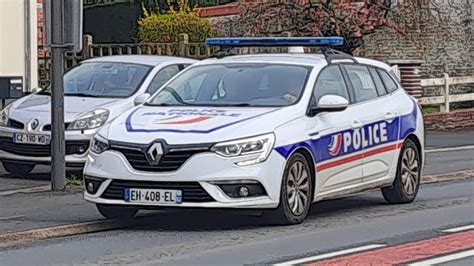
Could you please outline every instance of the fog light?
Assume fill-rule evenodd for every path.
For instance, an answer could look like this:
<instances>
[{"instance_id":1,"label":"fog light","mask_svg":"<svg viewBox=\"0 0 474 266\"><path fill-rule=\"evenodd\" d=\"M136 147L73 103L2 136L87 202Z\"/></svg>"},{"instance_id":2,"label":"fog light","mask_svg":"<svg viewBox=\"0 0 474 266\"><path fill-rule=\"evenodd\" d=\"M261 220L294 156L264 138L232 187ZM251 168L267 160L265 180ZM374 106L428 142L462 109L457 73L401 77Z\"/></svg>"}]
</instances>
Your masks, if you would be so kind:
<instances>
[{"instance_id":1,"label":"fog light","mask_svg":"<svg viewBox=\"0 0 474 266\"><path fill-rule=\"evenodd\" d=\"M87 189L89 193L93 193L95 190L94 182L88 182L87 185Z\"/></svg>"},{"instance_id":2,"label":"fog light","mask_svg":"<svg viewBox=\"0 0 474 266\"><path fill-rule=\"evenodd\" d=\"M242 197L247 197L249 195L249 191L248 187L244 186L241 186L239 189L239 196Z\"/></svg>"},{"instance_id":3,"label":"fog light","mask_svg":"<svg viewBox=\"0 0 474 266\"><path fill-rule=\"evenodd\" d=\"M85 152L86 150L83 146L79 146L78 151L80 152L78 153L82 153L81 154Z\"/></svg>"}]
</instances>

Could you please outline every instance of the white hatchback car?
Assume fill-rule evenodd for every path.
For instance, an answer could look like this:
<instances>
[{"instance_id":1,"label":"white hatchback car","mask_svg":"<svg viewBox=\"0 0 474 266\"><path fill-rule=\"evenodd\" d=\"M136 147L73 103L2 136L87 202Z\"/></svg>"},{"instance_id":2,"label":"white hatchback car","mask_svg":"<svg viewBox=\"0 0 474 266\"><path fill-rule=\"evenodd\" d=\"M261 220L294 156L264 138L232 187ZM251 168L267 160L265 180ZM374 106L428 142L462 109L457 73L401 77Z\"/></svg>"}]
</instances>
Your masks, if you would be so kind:
<instances>
[{"instance_id":1,"label":"white hatchback car","mask_svg":"<svg viewBox=\"0 0 474 266\"><path fill-rule=\"evenodd\" d=\"M66 146L66 163L69 168L82 168L86 160L86 156L91 138L106 122L110 121L120 114L132 108L135 104L142 103L152 94L173 76L183 69L197 61L184 58L160 56L138 56L111 56L92 59L84 61L64 75ZM36 164L49 164L51 159L50 144L51 121L50 108L50 92L49 88L19 99L0 111L0 160L6 170L14 175L22 176L30 172Z\"/></svg>"},{"instance_id":2,"label":"white hatchback car","mask_svg":"<svg viewBox=\"0 0 474 266\"><path fill-rule=\"evenodd\" d=\"M93 141L84 172L86 189L85 199L95 203L103 216L119 218L133 217L140 208L184 207L215 208L245 208L262 209L270 214L274 223L301 223L307 216L311 203L374 188L382 188L383 195L389 203L404 203L413 201L420 185L424 146L424 130L421 112L415 100L405 92L392 74L389 66L381 62L363 58L356 58L324 47L323 54L263 54L228 56L224 54L195 64L176 76L143 105L131 109L98 132ZM279 46L340 44L343 39L335 38L230 38L208 40L208 44L224 46Z\"/></svg>"}]
</instances>

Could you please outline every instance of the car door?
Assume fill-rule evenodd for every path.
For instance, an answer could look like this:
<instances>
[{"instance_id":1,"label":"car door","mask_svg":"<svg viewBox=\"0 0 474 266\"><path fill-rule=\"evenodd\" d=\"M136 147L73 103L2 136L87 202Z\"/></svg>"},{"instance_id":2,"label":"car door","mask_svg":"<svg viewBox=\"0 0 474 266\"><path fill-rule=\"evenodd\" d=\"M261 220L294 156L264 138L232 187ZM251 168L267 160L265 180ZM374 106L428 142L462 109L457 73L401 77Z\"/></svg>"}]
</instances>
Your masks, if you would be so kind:
<instances>
[{"instance_id":1,"label":"car door","mask_svg":"<svg viewBox=\"0 0 474 266\"><path fill-rule=\"evenodd\" d=\"M352 146L353 125L354 117L357 117L357 111L351 105L343 111L319 113L312 117L307 117L306 129L308 134L312 139L316 164L316 188L315 193L322 197L326 193L330 193L351 185L360 183L362 176L362 160ZM324 68L320 73L315 84L312 98L310 103L310 107L317 106L317 102L325 95L336 95L344 97L350 101L351 97L342 73L340 66L335 63Z\"/></svg>"},{"instance_id":2,"label":"car door","mask_svg":"<svg viewBox=\"0 0 474 266\"><path fill-rule=\"evenodd\" d=\"M362 172L363 176L362 182L373 180L386 176L389 172L391 168L393 155L392 151L394 147L398 130L398 123L397 114L389 111L394 104L386 95L387 93L381 82L369 66L355 64L353 65L344 65L352 85L354 92L356 105L355 108L358 114L357 120L360 124L361 140L361 148L363 160Z\"/></svg>"}]
</instances>

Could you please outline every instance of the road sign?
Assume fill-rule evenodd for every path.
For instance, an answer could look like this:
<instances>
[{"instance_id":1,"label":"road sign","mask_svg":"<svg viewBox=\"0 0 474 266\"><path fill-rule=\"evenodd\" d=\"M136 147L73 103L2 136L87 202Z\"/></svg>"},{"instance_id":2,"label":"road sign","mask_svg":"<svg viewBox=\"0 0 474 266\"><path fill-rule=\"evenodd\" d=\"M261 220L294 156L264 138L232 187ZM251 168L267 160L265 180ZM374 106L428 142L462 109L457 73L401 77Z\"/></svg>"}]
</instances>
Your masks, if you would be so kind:
<instances>
[{"instance_id":1,"label":"road sign","mask_svg":"<svg viewBox=\"0 0 474 266\"><path fill-rule=\"evenodd\" d=\"M83 0L62 0L63 4L62 9L61 25L64 44L68 46L68 48L76 52L82 52L83 26ZM49 49L51 46L52 40L52 36L51 32L52 28L52 5L51 5L54 0L44 0L43 4L45 19L44 23L45 41L45 46Z\"/></svg>"}]
</instances>

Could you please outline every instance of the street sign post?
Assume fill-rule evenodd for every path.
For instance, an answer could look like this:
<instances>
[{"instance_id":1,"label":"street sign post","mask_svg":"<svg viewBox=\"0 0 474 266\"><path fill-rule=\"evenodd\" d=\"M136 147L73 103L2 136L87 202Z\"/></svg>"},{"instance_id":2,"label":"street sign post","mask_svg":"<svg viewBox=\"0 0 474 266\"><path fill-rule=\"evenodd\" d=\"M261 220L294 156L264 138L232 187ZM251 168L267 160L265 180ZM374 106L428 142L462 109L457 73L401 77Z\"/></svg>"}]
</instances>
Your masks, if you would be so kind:
<instances>
[{"instance_id":1,"label":"street sign post","mask_svg":"<svg viewBox=\"0 0 474 266\"><path fill-rule=\"evenodd\" d=\"M50 48L51 52L52 74L51 107L51 118L52 122L51 137L51 149L52 157L51 164L52 168L51 173L52 190L56 191L64 189L66 180L65 147L66 149L65 138L64 108L64 90L63 85L64 63L64 52L68 50L77 51L82 50L82 19L83 5L82 0L44 0L45 22L46 46Z\"/></svg>"}]
</instances>

